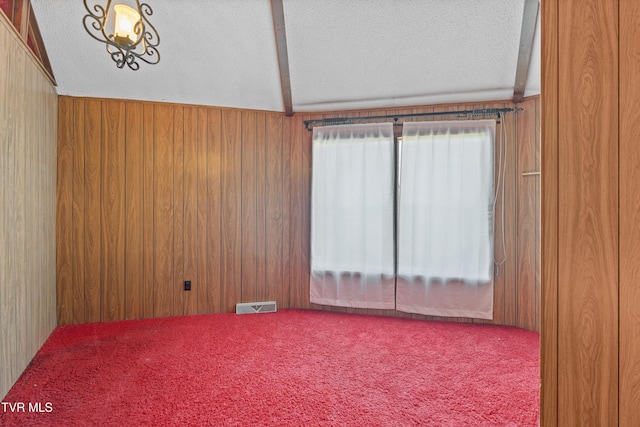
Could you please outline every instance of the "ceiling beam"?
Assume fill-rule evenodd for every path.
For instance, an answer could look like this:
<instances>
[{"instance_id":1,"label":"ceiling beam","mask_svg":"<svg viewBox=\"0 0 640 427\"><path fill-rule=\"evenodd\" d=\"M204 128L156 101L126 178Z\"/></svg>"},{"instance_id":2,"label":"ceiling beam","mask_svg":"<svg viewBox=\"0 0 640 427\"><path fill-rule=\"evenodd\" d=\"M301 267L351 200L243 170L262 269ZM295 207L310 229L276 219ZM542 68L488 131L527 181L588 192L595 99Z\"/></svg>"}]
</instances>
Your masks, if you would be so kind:
<instances>
[{"instance_id":1,"label":"ceiling beam","mask_svg":"<svg viewBox=\"0 0 640 427\"><path fill-rule=\"evenodd\" d=\"M533 47L535 31L539 12L539 0L525 0L520 40L513 99L513 103L519 103L524 100L524 96Z\"/></svg>"},{"instance_id":2,"label":"ceiling beam","mask_svg":"<svg viewBox=\"0 0 640 427\"><path fill-rule=\"evenodd\" d=\"M288 117L293 115L291 84L289 65L287 44L285 26L283 6L283 0L271 0L272 14L276 40L277 53L278 57L281 84L285 113Z\"/></svg>"}]
</instances>

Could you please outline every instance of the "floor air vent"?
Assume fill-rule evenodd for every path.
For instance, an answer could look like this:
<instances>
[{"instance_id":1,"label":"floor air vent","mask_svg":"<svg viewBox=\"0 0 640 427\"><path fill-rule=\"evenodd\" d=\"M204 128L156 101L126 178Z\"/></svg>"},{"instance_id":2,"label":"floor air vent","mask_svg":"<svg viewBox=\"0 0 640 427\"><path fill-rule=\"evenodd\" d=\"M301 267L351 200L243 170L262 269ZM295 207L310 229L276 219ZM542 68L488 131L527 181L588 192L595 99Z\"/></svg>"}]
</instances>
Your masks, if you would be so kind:
<instances>
[{"instance_id":1,"label":"floor air vent","mask_svg":"<svg viewBox=\"0 0 640 427\"><path fill-rule=\"evenodd\" d=\"M276 301L270 301L266 302L260 302L244 303L240 303L236 304L236 314L266 313L276 312L277 308Z\"/></svg>"}]
</instances>

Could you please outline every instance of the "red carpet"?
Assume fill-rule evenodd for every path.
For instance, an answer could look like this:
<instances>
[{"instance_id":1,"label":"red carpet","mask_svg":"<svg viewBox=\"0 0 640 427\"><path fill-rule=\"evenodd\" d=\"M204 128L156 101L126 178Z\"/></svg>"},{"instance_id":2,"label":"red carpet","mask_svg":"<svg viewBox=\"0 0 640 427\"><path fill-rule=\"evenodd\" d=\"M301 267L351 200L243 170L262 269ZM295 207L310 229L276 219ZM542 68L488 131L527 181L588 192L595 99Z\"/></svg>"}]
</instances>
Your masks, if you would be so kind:
<instances>
[{"instance_id":1,"label":"red carpet","mask_svg":"<svg viewBox=\"0 0 640 427\"><path fill-rule=\"evenodd\" d=\"M318 425L397 426L418 425L441 426L537 426L539 421L539 334L508 327L431 322L311 311L287 310L272 314L223 314L58 327L5 398L0 409L0 425L53 425L58 426L113 425ZM10 412L19 408L23 402L25 412Z\"/></svg>"}]
</instances>

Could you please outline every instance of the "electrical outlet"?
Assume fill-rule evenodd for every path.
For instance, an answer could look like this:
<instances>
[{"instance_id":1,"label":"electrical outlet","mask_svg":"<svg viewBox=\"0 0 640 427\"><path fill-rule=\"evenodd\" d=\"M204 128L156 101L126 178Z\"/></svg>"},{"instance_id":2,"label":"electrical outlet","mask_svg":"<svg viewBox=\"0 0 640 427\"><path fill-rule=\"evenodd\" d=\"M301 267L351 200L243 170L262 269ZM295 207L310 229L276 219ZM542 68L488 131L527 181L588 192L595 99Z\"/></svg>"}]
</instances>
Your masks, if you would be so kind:
<instances>
[{"instance_id":1,"label":"electrical outlet","mask_svg":"<svg viewBox=\"0 0 640 427\"><path fill-rule=\"evenodd\" d=\"M190 280L186 280L185 282L184 280L184 290L186 291L190 291L191 289L191 282Z\"/></svg>"}]
</instances>

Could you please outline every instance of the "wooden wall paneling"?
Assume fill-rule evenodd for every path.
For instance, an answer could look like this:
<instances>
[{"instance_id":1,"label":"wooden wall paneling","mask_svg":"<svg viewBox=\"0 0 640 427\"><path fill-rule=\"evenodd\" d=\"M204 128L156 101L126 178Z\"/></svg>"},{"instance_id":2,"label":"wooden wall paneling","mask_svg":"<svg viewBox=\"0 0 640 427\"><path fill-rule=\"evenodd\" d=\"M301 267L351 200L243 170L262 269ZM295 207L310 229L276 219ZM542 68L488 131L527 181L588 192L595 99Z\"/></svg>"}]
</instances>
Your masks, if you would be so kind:
<instances>
[{"instance_id":1,"label":"wooden wall paneling","mask_svg":"<svg viewBox=\"0 0 640 427\"><path fill-rule=\"evenodd\" d=\"M9 160L6 155L9 136L7 132L11 105L8 93L9 84L11 39L5 26L0 26L0 184L0 232L0 236L6 236L7 220L6 208L9 190L5 184L6 180L6 173ZM6 277L7 265L9 261L9 249L4 238L0 243L0 334L0 390L0 396L4 397L5 393L10 389L13 380L10 373L11 354L5 342L9 337L7 330L10 326L10 308L7 297L10 287ZM0 24L5 22L0 20Z\"/></svg>"},{"instance_id":2,"label":"wooden wall paneling","mask_svg":"<svg viewBox=\"0 0 640 427\"><path fill-rule=\"evenodd\" d=\"M70 181L71 145L64 142L62 163L69 167L63 181L65 194L62 198L65 202L60 207L64 213L63 220L59 224L56 219L57 141L57 115L47 110L57 110L57 96L24 46L15 35L4 18L0 16L0 237L0 343L0 398L6 394L56 325L57 309L56 305L58 266L56 259L56 231L69 224L71 215ZM65 313L71 306L71 259L67 260L59 265L67 287L62 288L65 302ZM62 250L68 251L67 245Z\"/></svg>"},{"instance_id":3,"label":"wooden wall paneling","mask_svg":"<svg viewBox=\"0 0 640 427\"><path fill-rule=\"evenodd\" d=\"M56 268L57 274L56 280L57 284L57 322L62 325L74 322L73 307L73 270L72 243L69 239L61 238L67 236L73 225L73 212L72 208L73 198L73 173L74 169L73 156L74 152L73 147L73 127L74 107L73 98L61 97L59 101L59 114L61 118L59 122L57 150L57 199L56 203L57 209L56 216L57 222L56 229L59 237L56 242L57 264Z\"/></svg>"},{"instance_id":4,"label":"wooden wall paneling","mask_svg":"<svg viewBox=\"0 0 640 427\"><path fill-rule=\"evenodd\" d=\"M196 245L197 266L196 264L197 276L192 284L192 290L197 294L197 313L210 313L214 311L210 304L210 299L208 295L208 291L210 284L207 272L210 255L208 251L207 238L212 234L208 227L212 222L208 215L209 206L214 203L209 198L210 189L208 187L209 172L208 167L208 145L207 141L208 135L208 121L207 110L204 108L197 108L197 135L196 148L197 170L197 233L195 241Z\"/></svg>"},{"instance_id":5,"label":"wooden wall paneling","mask_svg":"<svg viewBox=\"0 0 640 427\"><path fill-rule=\"evenodd\" d=\"M172 309L172 315L183 315L183 310L185 293L184 288L184 173L184 141L183 137L184 121L184 107L177 105L173 107L173 150L174 148L173 159L173 210L174 214L173 219L173 280L171 286L173 300Z\"/></svg>"},{"instance_id":6,"label":"wooden wall paneling","mask_svg":"<svg viewBox=\"0 0 640 427\"><path fill-rule=\"evenodd\" d=\"M5 179L3 183L6 187L7 193L5 197L5 232L3 238L8 261L5 265L5 279L8 284L5 295L9 312L3 323L6 340L3 345L8 347L10 355L9 374L11 378L16 378L21 374L18 370L21 363L18 346L17 326L18 318L16 307L19 291L16 286L17 272L16 246L17 240L15 229L15 223L17 196L14 189L16 169L16 140L20 135L20 126L25 124L25 106L22 102L22 88L24 84L24 54L15 46L10 49L13 61L9 76L9 82L7 93L9 108L18 107L16 103L20 102L18 111L22 113L19 117L10 116L6 129L7 137L2 155L6 156L5 173Z\"/></svg>"},{"instance_id":7,"label":"wooden wall paneling","mask_svg":"<svg viewBox=\"0 0 640 427\"><path fill-rule=\"evenodd\" d=\"M292 168L291 163L292 128L295 119L291 117L283 117L282 142L282 147L281 151L282 155L282 221L282 275L279 304L284 308L289 308L291 304L290 296L291 292L290 284L291 280L292 262L290 257L292 244L290 237L291 210L291 199L292 191L291 172Z\"/></svg>"},{"instance_id":8,"label":"wooden wall paneling","mask_svg":"<svg viewBox=\"0 0 640 427\"><path fill-rule=\"evenodd\" d=\"M257 172L257 154L256 113L251 111L242 111L242 118L241 185L241 212L242 216L241 231L241 289L238 302L253 302L258 301L258 282L264 283L264 278L259 278L257 274L258 250L257 242L258 226L258 206L259 180Z\"/></svg>"},{"instance_id":9,"label":"wooden wall paneling","mask_svg":"<svg viewBox=\"0 0 640 427\"><path fill-rule=\"evenodd\" d=\"M265 114L265 124L264 139L266 172L264 183L265 219L265 253L264 257L266 264L264 300L270 301L275 300L279 306L287 307L283 299L285 293L283 287L283 265L285 256L283 252L283 229L284 225L283 218L284 203L289 200L283 196L283 145L283 116L279 114Z\"/></svg>"},{"instance_id":10,"label":"wooden wall paneling","mask_svg":"<svg viewBox=\"0 0 640 427\"><path fill-rule=\"evenodd\" d=\"M197 148L197 109L193 107L185 107L183 119L184 179L184 217L183 221L184 233L184 280L192 281L192 290L185 292L183 303L183 315L197 314L197 291L198 287L197 276L197 197L198 171Z\"/></svg>"},{"instance_id":11,"label":"wooden wall paneling","mask_svg":"<svg viewBox=\"0 0 640 427\"><path fill-rule=\"evenodd\" d=\"M516 118L518 122L516 139L517 149L517 173L516 180L518 192L517 207L517 254L516 258L517 268L516 282L517 286L516 325L531 330L536 330L535 302L536 298L535 273L536 255L536 175L523 175L523 174L537 171L535 157L536 136L535 127L535 100L529 100L520 105L524 109L518 113Z\"/></svg>"},{"instance_id":12,"label":"wooden wall paneling","mask_svg":"<svg viewBox=\"0 0 640 427\"><path fill-rule=\"evenodd\" d=\"M9 244L14 252L13 262L9 266L10 282L15 288L15 326L16 348L15 359L17 363L14 374L17 378L22 372L33 355L27 354L27 322L29 317L26 295L26 287L31 282L26 281L27 270L32 268L28 263L29 256L26 252L26 229L25 218L27 209L25 205L27 163L26 152L26 144L36 140L36 146L40 149L44 145L38 135L41 121L38 86L34 87L33 81L38 82L37 75L32 67L28 67L27 56L24 52L14 56L14 69L20 79L14 80L16 84L15 89L14 107L19 111L27 111L22 119L15 122L13 129L13 144L9 144L10 163L8 169L9 173L13 172L13 176L7 182L11 187L10 215L11 227L8 231L10 238ZM44 266L46 261L43 253L38 249L36 257L37 265ZM44 201L45 180L39 188L38 200ZM39 288L45 281L45 268L36 269L42 274L42 280L37 282ZM43 238L46 232L44 218L40 216L37 221L41 221ZM37 170L45 178L42 165L38 164ZM43 248L47 243L42 239ZM13 154L10 150L13 145ZM45 162L44 155L41 161Z\"/></svg>"},{"instance_id":13,"label":"wooden wall paneling","mask_svg":"<svg viewBox=\"0 0 640 427\"><path fill-rule=\"evenodd\" d=\"M101 205L101 163L102 133L101 129L102 121L102 102L98 100L87 100L85 104L85 134L84 138L85 146L85 215L84 219L85 237L85 302L86 322L96 322L101 320L102 294L102 287L101 275L102 267L101 262L102 258L101 253L102 244L101 239L102 216Z\"/></svg>"},{"instance_id":14,"label":"wooden wall paneling","mask_svg":"<svg viewBox=\"0 0 640 427\"><path fill-rule=\"evenodd\" d=\"M143 191L144 185L144 120L143 105L136 102L127 102L125 106L125 218L125 260L126 264L125 275L125 319L138 319L144 316L144 297L143 293L144 285L144 195Z\"/></svg>"},{"instance_id":15,"label":"wooden wall paneling","mask_svg":"<svg viewBox=\"0 0 640 427\"><path fill-rule=\"evenodd\" d=\"M58 95L47 76L40 74L39 79L41 88L39 106L44 112L43 123L33 124L39 127L40 142L44 150L45 159L43 176L46 183L45 187L45 212L43 216L45 223L45 244L41 251L45 258L44 265L44 279L39 288L44 296L42 300L42 309L45 323L41 325L40 333L44 343L56 326L56 308L55 304L56 290L56 200L57 132L57 119ZM31 331L27 331L27 337L31 337L28 345L30 350L28 356L30 358L35 355L41 346L40 342L34 341ZM31 290L31 294L29 307L33 306L32 302L35 298ZM30 67L32 73L37 69ZM31 319L34 313L30 312Z\"/></svg>"},{"instance_id":16,"label":"wooden wall paneling","mask_svg":"<svg viewBox=\"0 0 640 427\"><path fill-rule=\"evenodd\" d=\"M303 193L303 198L301 206L301 212L302 216L301 221L301 248L302 252L301 261L301 275L300 280L304 285L301 289L301 308L310 308L310 259L311 213L311 175L312 153L312 132L303 129L302 148L301 182ZM319 116L309 116L309 118L319 118Z\"/></svg>"},{"instance_id":17,"label":"wooden wall paneling","mask_svg":"<svg viewBox=\"0 0 640 427\"><path fill-rule=\"evenodd\" d=\"M618 425L618 413L618 204L618 1L591 0L579 1L559 1L559 101L558 105L559 153L559 279L559 341L558 357L559 425Z\"/></svg>"},{"instance_id":18,"label":"wooden wall paneling","mask_svg":"<svg viewBox=\"0 0 640 427\"><path fill-rule=\"evenodd\" d=\"M503 273L504 268L504 264L500 266L500 274L496 274L496 270L495 261L503 261L505 253L502 243L502 235L503 231L502 222L502 195L498 193L494 213L494 244L493 253L494 270L493 281L494 293L493 318L486 323L501 324L504 322L505 314L505 287L506 289L505 276ZM502 120L496 126L496 133L494 143L494 185L497 190L499 184L502 192L502 185L498 180L502 181L501 177L504 172L504 157L505 141L509 140L509 135L503 131L505 124ZM488 106L483 104L479 108L484 108Z\"/></svg>"},{"instance_id":19,"label":"wooden wall paneling","mask_svg":"<svg viewBox=\"0 0 640 427\"><path fill-rule=\"evenodd\" d=\"M102 134L101 201L102 221L101 225L102 241L101 263L102 267L102 313L101 320L106 321L119 320L124 318L124 290L125 272L124 257L125 175L125 149L124 145L125 133L125 106L123 101L103 101L102 108Z\"/></svg>"},{"instance_id":20,"label":"wooden wall paneling","mask_svg":"<svg viewBox=\"0 0 640 427\"><path fill-rule=\"evenodd\" d=\"M541 227L541 174L535 177L535 252L536 256L535 261L535 330L540 333L541 317ZM541 171L541 105L540 96L535 99L535 171Z\"/></svg>"},{"instance_id":21,"label":"wooden wall paneling","mask_svg":"<svg viewBox=\"0 0 640 427\"><path fill-rule=\"evenodd\" d=\"M256 260L255 271L257 283L255 287L256 291L256 301L265 301L267 287L266 242L266 195L267 169L274 166L266 163L266 130L265 125L266 121L265 114L261 112L256 114L256 168L255 170L256 178Z\"/></svg>"},{"instance_id":22,"label":"wooden wall paneling","mask_svg":"<svg viewBox=\"0 0 640 427\"><path fill-rule=\"evenodd\" d=\"M217 313L221 311L221 271L223 267L221 263L222 252L221 233L221 211L223 207L221 201L221 176L227 172L221 161L222 127L222 117L220 109L209 109L206 117L208 121L207 146L207 164L208 170L206 191L208 195L207 215L208 220L207 250L209 255L206 264L208 306L211 312Z\"/></svg>"},{"instance_id":23,"label":"wooden wall paneling","mask_svg":"<svg viewBox=\"0 0 640 427\"><path fill-rule=\"evenodd\" d=\"M640 401L640 309L640 287L638 278L640 278L640 205L640 148L638 144L640 137L640 88L637 83L640 70L640 51L637 41L640 37L640 4L635 1L620 1L620 26L619 30L620 78L619 86L620 98L620 168L619 172L620 194L620 236L619 249L620 253L619 326L620 333L619 400L619 422L621 426L633 426L640 425L640 411L637 406Z\"/></svg>"},{"instance_id":24,"label":"wooden wall paneling","mask_svg":"<svg viewBox=\"0 0 640 427\"><path fill-rule=\"evenodd\" d=\"M303 195L304 189L302 183L302 136L303 132L309 132L303 127L304 116L293 116L292 123L290 150L290 191L291 191L289 208L290 216L289 230L290 244L289 250L290 270L290 303L292 308L300 308L302 303L300 295L301 291L301 287L306 285L302 279L301 264L302 266L302 214Z\"/></svg>"},{"instance_id":25,"label":"wooden wall paneling","mask_svg":"<svg viewBox=\"0 0 640 427\"><path fill-rule=\"evenodd\" d=\"M60 106L64 100L72 106L72 116L61 118L60 123L64 123L73 130L71 135L65 135L64 138L73 138L68 140L73 143L72 176L72 225L71 234L72 286L73 312L71 321L65 323L82 323L86 321L85 296L85 227L84 219L85 213L85 146L84 142L85 132L85 100L61 97Z\"/></svg>"},{"instance_id":26,"label":"wooden wall paneling","mask_svg":"<svg viewBox=\"0 0 640 427\"><path fill-rule=\"evenodd\" d=\"M170 316L173 312L173 294L172 290L174 278L173 264L174 226L173 185L174 181L173 156L174 152L173 129L173 109L170 105L155 104L154 109L154 208L154 250L153 254L154 266L154 279L153 283L154 305L153 317Z\"/></svg>"},{"instance_id":27,"label":"wooden wall paneling","mask_svg":"<svg viewBox=\"0 0 640 427\"><path fill-rule=\"evenodd\" d=\"M518 188L513 184L517 182L517 164L518 158L517 154L518 146L516 138L516 128L517 124L516 117L514 113L502 115L501 121L501 125L505 126L506 140L505 146L507 159L504 169L505 177L505 193L504 200L505 218L504 223L506 242L506 259L500 270L500 274L504 274L504 297L505 299L503 324L508 325L516 325L517 290L516 292L517 281L516 272L517 258L517 228L516 213L518 192Z\"/></svg>"},{"instance_id":28,"label":"wooden wall paneling","mask_svg":"<svg viewBox=\"0 0 640 427\"><path fill-rule=\"evenodd\" d=\"M155 213L154 209L155 203L154 198L155 168L155 152L154 148L155 144L154 140L155 136L155 109L153 104L145 103L143 106L143 285L142 289L143 317L153 317L155 308L154 301L155 294L154 293L154 251L155 247L154 236L155 230L154 217ZM159 171L159 173L164 173L167 171Z\"/></svg>"},{"instance_id":29,"label":"wooden wall paneling","mask_svg":"<svg viewBox=\"0 0 640 427\"><path fill-rule=\"evenodd\" d=\"M241 293L241 255L242 251L241 234L242 203L241 194L241 177L242 168L241 161L242 143L241 139L242 127L242 120L241 113L235 110L223 110L221 128L221 167L223 171L221 178L221 227L220 234L222 242L221 259L221 312L231 312L235 310L235 304L240 301Z\"/></svg>"},{"instance_id":30,"label":"wooden wall paneling","mask_svg":"<svg viewBox=\"0 0 640 427\"><path fill-rule=\"evenodd\" d=\"M541 372L540 421L542 426L556 427L558 423L558 241L558 203L559 166L558 161L558 116L559 88L558 74L559 70L558 45L558 1L543 1L541 5L541 82L542 86L541 109L541 144L540 156L541 180L541 275L541 317L540 368Z\"/></svg>"}]
</instances>

